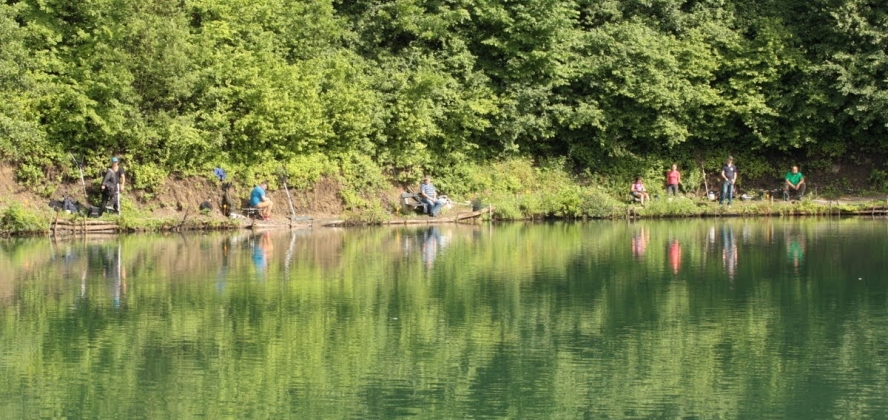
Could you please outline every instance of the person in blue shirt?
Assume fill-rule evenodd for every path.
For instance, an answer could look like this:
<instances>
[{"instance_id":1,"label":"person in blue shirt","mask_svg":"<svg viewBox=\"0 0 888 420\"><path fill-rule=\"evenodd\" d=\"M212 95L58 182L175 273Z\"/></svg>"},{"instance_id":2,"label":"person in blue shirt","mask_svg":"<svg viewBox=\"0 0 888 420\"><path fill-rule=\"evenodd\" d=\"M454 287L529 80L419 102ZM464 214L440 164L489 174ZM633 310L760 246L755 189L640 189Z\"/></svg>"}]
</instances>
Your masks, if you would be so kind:
<instances>
[{"instance_id":1,"label":"person in blue shirt","mask_svg":"<svg viewBox=\"0 0 888 420\"><path fill-rule=\"evenodd\" d=\"M425 176L420 187L420 199L426 206L430 217L436 217L442 207L445 203L444 201L437 198L438 195L434 186L431 182L430 177Z\"/></svg>"},{"instance_id":2,"label":"person in blue shirt","mask_svg":"<svg viewBox=\"0 0 888 420\"><path fill-rule=\"evenodd\" d=\"M270 220L270 216L273 206L273 202L266 196L267 182L263 181L252 190L250 198L250 206L258 209L263 220Z\"/></svg>"}]
</instances>

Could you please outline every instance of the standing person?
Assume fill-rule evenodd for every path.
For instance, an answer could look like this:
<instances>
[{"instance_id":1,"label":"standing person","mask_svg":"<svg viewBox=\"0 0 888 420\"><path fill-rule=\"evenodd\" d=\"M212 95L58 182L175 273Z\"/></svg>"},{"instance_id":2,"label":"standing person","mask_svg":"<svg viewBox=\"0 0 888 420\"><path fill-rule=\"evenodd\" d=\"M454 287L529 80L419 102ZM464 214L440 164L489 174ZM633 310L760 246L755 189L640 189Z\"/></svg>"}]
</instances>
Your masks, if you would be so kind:
<instances>
[{"instance_id":1,"label":"standing person","mask_svg":"<svg viewBox=\"0 0 888 420\"><path fill-rule=\"evenodd\" d=\"M120 215L119 193L124 189L125 177L124 172L119 166L119 159L113 156L111 160L111 165L107 170L101 185L103 199L101 206L101 212L103 213L107 210L113 210Z\"/></svg>"},{"instance_id":2,"label":"standing person","mask_svg":"<svg viewBox=\"0 0 888 420\"><path fill-rule=\"evenodd\" d=\"M790 173L789 171L785 176L784 195L784 201L788 201L794 192L796 195L798 200L801 200L806 190L805 177L799 170L798 166L793 166Z\"/></svg>"},{"instance_id":3,"label":"standing person","mask_svg":"<svg viewBox=\"0 0 888 420\"><path fill-rule=\"evenodd\" d=\"M437 193L434 185L432 184L429 176L425 176L420 187L420 194L421 200L426 206L430 217L436 217L442 207L445 203L437 198Z\"/></svg>"},{"instance_id":4,"label":"standing person","mask_svg":"<svg viewBox=\"0 0 888 420\"><path fill-rule=\"evenodd\" d=\"M631 186L630 192L632 196L639 200L643 206L645 202L650 200L649 194L646 191L643 182L642 177L637 177L634 182Z\"/></svg>"},{"instance_id":5,"label":"standing person","mask_svg":"<svg viewBox=\"0 0 888 420\"><path fill-rule=\"evenodd\" d=\"M681 177L680 173L677 169L677 165L673 164L670 171L667 172L666 177L666 185L667 195L677 196L678 192L678 188L681 181Z\"/></svg>"},{"instance_id":6,"label":"standing person","mask_svg":"<svg viewBox=\"0 0 888 420\"><path fill-rule=\"evenodd\" d=\"M721 175L723 182L719 204L722 205L727 196L729 207L732 203L732 200L734 193L735 184L737 176L737 169L733 163L733 157L729 156L726 163L721 170Z\"/></svg>"},{"instance_id":7,"label":"standing person","mask_svg":"<svg viewBox=\"0 0 888 420\"><path fill-rule=\"evenodd\" d=\"M273 202L266 196L267 182L263 180L259 185L255 186L251 193L250 202L250 206L259 209L260 215L264 221L270 220L270 216L273 206Z\"/></svg>"}]
</instances>

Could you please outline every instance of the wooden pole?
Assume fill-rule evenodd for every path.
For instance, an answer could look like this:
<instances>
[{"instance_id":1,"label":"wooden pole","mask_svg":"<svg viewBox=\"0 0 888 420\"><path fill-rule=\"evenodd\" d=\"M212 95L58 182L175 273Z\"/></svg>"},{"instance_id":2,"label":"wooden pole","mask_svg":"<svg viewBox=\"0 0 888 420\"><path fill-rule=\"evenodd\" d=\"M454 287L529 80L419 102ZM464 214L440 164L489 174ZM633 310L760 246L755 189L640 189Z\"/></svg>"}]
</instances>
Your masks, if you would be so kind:
<instances>
[{"instance_id":1,"label":"wooden pole","mask_svg":"<svg viewBox=\"0 0 888 420\"><path fill-rule=\"evenodd\" d=\"M705 189L704 196L705 194L707 201L708 199L708 195L709 191L708 182L706 178L705 166L701 161L701 169L703 173L703 180Z\"/></svg>"}]
</instances>

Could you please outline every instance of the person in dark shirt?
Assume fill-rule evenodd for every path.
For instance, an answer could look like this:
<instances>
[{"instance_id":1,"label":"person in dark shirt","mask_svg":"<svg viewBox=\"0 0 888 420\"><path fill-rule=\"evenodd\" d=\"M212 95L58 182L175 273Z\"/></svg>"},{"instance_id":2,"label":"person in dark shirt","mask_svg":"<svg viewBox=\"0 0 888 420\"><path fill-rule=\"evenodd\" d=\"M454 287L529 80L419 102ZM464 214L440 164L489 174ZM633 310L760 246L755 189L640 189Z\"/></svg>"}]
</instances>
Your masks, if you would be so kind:
<instances>
[{"instance_id":1,"label":"person in dark shirt","mask_svg":"<svg viewBox=\"0 0 888 420\"><path fill-rule=\"evenodd\" d=\"M719 203L720 205L724 204L725 198L727 198L729 207L732 203L732 200L734 193L735 184L737 176L737 169L733 164L733 157L729 156L726 163L721 170L721 175L723 182Z\"/></svg>"},{"instance_id":2,"label":"person in dark shirt","mask_svg":"<svg viewBox=\"0 0 888 420\"><path fill-rule=\"evenodd\" d=\"M101 210L103 213L107 210L112 210L120 215L120 203L119 196L124 187L125 181L124 171L119 166L119 160L116 156L111 159L111 165L107 170L101 185L103 199L102 201Z\"/></svg>"}]
</instances>

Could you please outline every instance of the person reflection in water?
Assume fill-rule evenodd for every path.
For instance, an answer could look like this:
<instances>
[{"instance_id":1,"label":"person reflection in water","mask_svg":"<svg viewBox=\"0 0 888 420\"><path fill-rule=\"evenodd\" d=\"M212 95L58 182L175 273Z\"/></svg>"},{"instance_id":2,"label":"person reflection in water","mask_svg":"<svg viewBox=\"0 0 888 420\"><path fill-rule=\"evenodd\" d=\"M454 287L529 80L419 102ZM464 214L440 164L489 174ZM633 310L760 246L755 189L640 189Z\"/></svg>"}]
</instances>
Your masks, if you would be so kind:
<instances>
[{"instance_id":1,"label":"person reflection in water","mask_svg":"<svg viewBox=\"0 0 888 420\"><path fill-rule=\"evenodd\" d=\"M230 237L222 240L222 258L220 271L217 276L216 285L217 291L222 291L225 286L229 268L229 254L232 241Z\"/></svg>"},{"instance_id":2,"label":"person reflection in water","mask_svg":"<svg viewBox=\"0 0 888 420\"><path fill-rule=\"evenodd\" d=\"M264 278L268 265L268 256L273 250L273 245L269 233L266 232L259 235L256 239L253 248L253 254L252 258L259 278Z\"/></svg>"},{"instance_id":3,"label":"person reflection in water","mask_svg":"<svg viewBox=\"0 0 888 420\"><path fill-rule=\"evenodd\" d=\"M109 290L112 300L113 307L118 308L121 304L121 298L125 297L127 288L126 279L126 271L121 260L121 255L122 249L119 243L115 249L106 249L103 261L103 274L109 286Z\"/></svg>"},{"instance_id":4,"label":"person reflection in water","mask_svg":"<svg viewBox=\"0 0 888 420\"><path fill-rule=\"evenodd\" d=\"M633 235L631 242L633 255L638 258L643 258L649 239L648 234L643 226Z\"/></svg>"},{"instance_id":5,"label":"person reflection in water","mask_svg":"<svg viewBox=\"0 0 888 420\"><path fill-rule=\"evenodd\" d=\"M422 253L422 261L426 268L431 268L441 248L441 236L438 228L433 226L428 228L423 234Z\"/></svg>"},{"instance_id":6,"label":"person reflection in water","mask_svg":"<svg viewBox=\"0 0 888 420\"><path fill-rule=\"evenodd\" d=\"M805 249L804 239L796 236L792 237L787 237L787 256L790 262L792 263L795 273L798 273L800 265L803 265Z\"/></svg>"},{"instance_id":7,"label":"person reflection in water","mask_svg":"<svg viewBox=\"0 0 888 420\"><path fill-rule=\"evenodd\" d=\"M733 280L735 276L736 267L738 259L736 240L734 236L733 227L729 225L723 225L721 229L722 233L723 246L722 259L730 280Z\"/></svg>"},{"instance_id":8,"label":"person reflection in water","mask_svg":"<svg viewBox=\"0 0 888 420\"><path fill-rule=\"evenodd\" d=\"M678 240L674 239L670 244L668 250L668 256L670 264L673 270L674 274L677 274L679 270L681 265L681 261L682 253L680 244Z\"/></svg>"}]
</instances>

